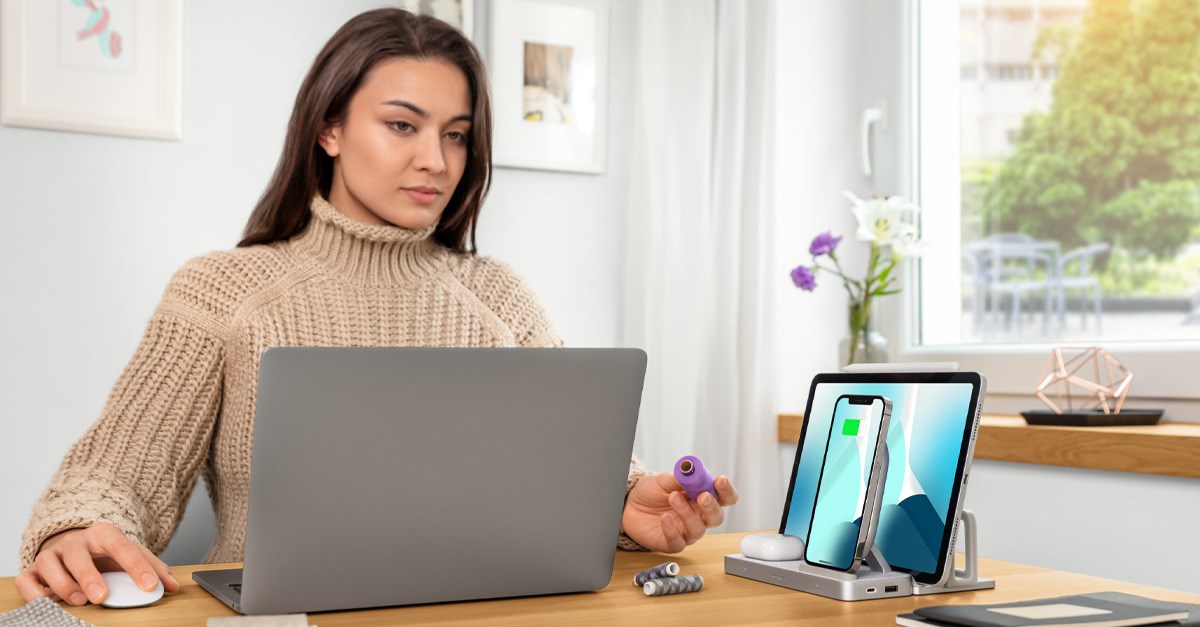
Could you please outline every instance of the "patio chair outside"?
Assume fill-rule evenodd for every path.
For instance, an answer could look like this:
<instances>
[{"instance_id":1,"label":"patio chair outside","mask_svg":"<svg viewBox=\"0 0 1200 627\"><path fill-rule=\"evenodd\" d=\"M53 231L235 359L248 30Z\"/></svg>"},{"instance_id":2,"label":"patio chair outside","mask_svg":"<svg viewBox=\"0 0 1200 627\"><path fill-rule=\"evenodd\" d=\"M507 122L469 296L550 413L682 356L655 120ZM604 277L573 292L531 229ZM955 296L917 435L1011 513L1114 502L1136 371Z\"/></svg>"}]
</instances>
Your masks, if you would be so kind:
<instances>
[{"instance_id":1,"label":"patio chair outside","mask_svg":"<svg viewBox=\"0 0 1200 627\"><path fill-rule=\"evenodd\" d=\"M1091 268L1096 257L1108 251L1111 244L1102 242L1077 248L1061 256L1057 264L1057 312L1060 328L1065 328L1065 299L1067 290L1078 290L1080 294L1080 305L1081 325L1085 330L1087 326L1087 311L1086 300L1090 292L1096 324L1097 334L1102 333L1101 288L1099 279L1091 275ZM1068 274L1068 269L1074 264L1073 270Z\"/></svg>"},{"instance_id":2,"label":"patio chair outside","mask_svg":"<svg viewBox=\"0 0 1200 627\"><path fill-rule=\"evenodd\" d=\"M964 265L972 273L972 312L977 332L986 336L999 327L998 317L1002 315L1002 310L1007 304L1008 332L1019 335L1023 321L1022 304L1025 299L1042 299L1042 332L1047 335L1057 292L1057 265L1052 254L1046 251L1047 243L1039 243L1021 234L1002 234L964 246ZM987 314L983 316L984 302Z\"/></svg>"}]
</instances>

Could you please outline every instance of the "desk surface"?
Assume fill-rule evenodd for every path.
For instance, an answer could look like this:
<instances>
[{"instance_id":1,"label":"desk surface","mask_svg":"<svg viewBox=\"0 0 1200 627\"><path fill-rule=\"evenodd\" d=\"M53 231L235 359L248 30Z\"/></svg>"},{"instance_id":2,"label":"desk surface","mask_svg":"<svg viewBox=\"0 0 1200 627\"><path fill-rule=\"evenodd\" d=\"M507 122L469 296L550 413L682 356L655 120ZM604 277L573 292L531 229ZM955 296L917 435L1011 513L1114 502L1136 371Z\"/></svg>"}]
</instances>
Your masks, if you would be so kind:
<instances>
[{"instance_id":1,"label":"desk surface","mask_svg":"<svg viewBox=\"0 0 1200 627\"><path fill-rule=\"evenodd\" d=\"M894 616L923 606L949 604L996 603L1102 591L1118 591L1163 600L1200 603L1200 596L1162 589L988 559L981 560L980 575L997 579L996 590L845 603L723 574L723 555L737 552L742 533L712 534L678 555L618 552L612 582L599 592L491 601L469 602L309 615L309 623L320 626L416 623L460 624L484 622L495 625L570 624L718 625L780 623L822 625L895 625ZM203 625L209 616L233 615L232 611L192 582L191 573L196 570L225 567L229 565L172 568L183 589L149 608L110 610L89 605L79 608L65 606L74 616L101 627L124 625ZM683 574L702 574L706 584L702 592L664 597L647 597L631 583L633 575L638 571L670 559L679 563ZM0 614L23 605L11 577L0 579Z\"/></svg>"}]
</instances>

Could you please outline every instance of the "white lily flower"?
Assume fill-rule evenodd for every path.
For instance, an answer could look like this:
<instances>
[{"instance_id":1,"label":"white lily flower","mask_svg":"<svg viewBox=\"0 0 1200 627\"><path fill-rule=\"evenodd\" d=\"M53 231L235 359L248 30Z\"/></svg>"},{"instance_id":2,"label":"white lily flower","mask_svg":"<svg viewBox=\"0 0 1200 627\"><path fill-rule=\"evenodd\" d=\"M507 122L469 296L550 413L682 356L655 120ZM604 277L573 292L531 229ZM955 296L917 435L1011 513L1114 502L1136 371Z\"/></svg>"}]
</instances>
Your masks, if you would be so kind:
<instances>
[{"instance_id":1,"label":"white lily flower","mask_svg":"<svg viewBox=\"0 0 1200 627\"><path fill-rule=\"evenodd\" d=\"M861 241L874 242L881 246L900 247L906 251L915 250L920 243L916 227L911 223L912 217L919 209L916 205L899 196L883 198L860 199L847 190L842 193L853 203L852 210L858 223L856 238Z\"/></svg>"},{"instance_id":2,"label":"white lily flower","mask_svg":"<svg viewBox=\"0 0 1200 627\"><path fill-rule=\"evenodd\" d=\"M932 247L929 243L919 239L916 228L909 226L908 231L892 242L892 255L898 259L921 256L929 251Z\"/></svg>"}]
</instances>

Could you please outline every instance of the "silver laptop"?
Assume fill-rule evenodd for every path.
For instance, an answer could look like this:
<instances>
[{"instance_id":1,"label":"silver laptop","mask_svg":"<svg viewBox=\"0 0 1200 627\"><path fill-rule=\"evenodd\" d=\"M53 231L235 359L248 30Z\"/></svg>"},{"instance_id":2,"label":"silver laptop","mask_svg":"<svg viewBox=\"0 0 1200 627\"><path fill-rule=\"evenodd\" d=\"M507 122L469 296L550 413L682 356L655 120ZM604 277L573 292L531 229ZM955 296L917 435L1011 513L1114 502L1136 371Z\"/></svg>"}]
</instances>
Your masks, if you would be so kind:
<instances>
[{"instance_id":1,"label":"silver laptop","mask_svg":"<svg viewBox=\"0 0 1200 627\"><path fill-rule=\"evenodd\" d=\"M631 349L272 348L261 357L244 569L195 572L192 579L241 614L281 614L586 591L604 588L610 581L646 364L645 352Z\"/></svg>"}]
</instances>

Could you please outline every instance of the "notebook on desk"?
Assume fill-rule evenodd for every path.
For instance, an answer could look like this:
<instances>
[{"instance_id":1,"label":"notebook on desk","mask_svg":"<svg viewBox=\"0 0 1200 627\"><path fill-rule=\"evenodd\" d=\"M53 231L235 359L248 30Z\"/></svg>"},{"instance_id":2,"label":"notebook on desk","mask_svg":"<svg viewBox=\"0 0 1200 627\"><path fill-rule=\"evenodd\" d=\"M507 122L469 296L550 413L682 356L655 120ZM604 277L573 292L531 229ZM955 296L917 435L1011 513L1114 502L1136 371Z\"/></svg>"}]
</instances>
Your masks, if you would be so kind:
<instances>
[{"instance_id":1,"label":"notebook on desk","mask_svg":"<svg viewBox=\"0 0 1200 627\"><path fill-rule=\"evenodd\" d=\"M1132 627L1143 625L1166 625L1187 626L1200 625L1200 605L1193 605L1159 601L1117 592L1096 593L1000 604L946 605L918 608L915 613L897 615L897 624L906 627L940 626L955 627Z\"/></svg>"},{"instance_id":2,"label":"notebook on desk","mask_svg":"<svg viewBox=\"0 0 1200 627\"><path fill-rule=\"evenodd\" d=\"M282 614L585 591L604 587L610 582L646 363L645 352L627 349L274 348L263 354L258 389L244 569L195 572L193 580L237 611L246 614Z\"/></svg>"}]
</instances>

